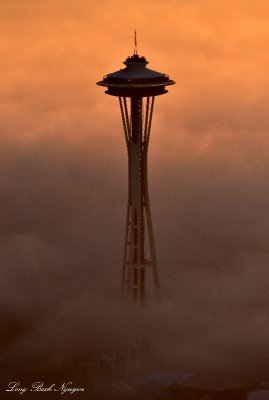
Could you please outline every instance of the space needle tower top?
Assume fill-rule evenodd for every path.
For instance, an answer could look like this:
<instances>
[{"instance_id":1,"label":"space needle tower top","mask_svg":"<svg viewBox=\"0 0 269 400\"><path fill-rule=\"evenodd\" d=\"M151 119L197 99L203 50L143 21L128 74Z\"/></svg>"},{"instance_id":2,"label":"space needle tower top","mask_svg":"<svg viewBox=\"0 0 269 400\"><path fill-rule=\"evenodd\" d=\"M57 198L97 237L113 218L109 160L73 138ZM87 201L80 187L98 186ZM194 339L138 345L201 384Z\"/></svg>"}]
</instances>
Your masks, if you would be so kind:
<instances>
[{"instance_id":1,"label":"space needle tower top","mask_svg":"<svg viewBox=\"0 0 269 400\"><path fill-rule=\"evenodd\" d=\"M137 54L136 33L135 34L135 46L133 55L128 57L124 62L126 67L115 72L110 73L104 76L103 80L97 83L97 85L108 87L106 93L113 96L118 96L131 97L137 95L144 97L161 95L167 92L164 88L169 85L173 85L175 82L169 78L166 74L149 69L147 67L148 62L144 56L140 56Z\"/></svg>"}]
</instances>

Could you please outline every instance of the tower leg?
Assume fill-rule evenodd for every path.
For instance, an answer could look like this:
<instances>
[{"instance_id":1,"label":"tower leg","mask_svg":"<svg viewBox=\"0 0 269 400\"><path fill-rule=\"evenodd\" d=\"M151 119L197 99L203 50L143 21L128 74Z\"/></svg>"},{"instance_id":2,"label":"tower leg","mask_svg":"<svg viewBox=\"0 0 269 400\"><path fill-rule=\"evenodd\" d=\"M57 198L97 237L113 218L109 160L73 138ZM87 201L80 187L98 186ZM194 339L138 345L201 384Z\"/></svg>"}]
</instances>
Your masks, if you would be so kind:
<instances>
[{"instance_id":1,"label":"tower leg","mask_svg":"<svg viewBox=\"0 0 269 400\"><path fill-rule=\"evenodd\" d=\"M148 97L145 99L141 97L130 97L129 105L125 97L119 98L128 154L128 194L127 213L125 233L124 251L122 277L122 290L132 296L136 302L143 303L145 296L145 290L146 270L151 266L153 274L153 281L156 292L159 292L159 280L152 224L150 209L148 190L147 167L147 158L154 102L154 97Z\"/></svg>"}]
</instances>

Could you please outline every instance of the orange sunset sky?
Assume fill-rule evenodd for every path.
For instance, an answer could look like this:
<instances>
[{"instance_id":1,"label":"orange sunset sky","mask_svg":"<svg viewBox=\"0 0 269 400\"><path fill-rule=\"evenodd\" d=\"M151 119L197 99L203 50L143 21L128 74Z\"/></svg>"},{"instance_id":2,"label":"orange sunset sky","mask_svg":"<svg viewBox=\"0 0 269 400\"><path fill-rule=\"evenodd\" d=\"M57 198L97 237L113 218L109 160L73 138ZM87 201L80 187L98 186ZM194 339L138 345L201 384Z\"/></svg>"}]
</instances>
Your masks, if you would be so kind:
<instances>
[{"instance_id":1,"label":"orange sunset sky","mask_svg":"<svg viewBox=\"0 0 269 400\"><path fill-rule=\"evenodd\" d=\"M95 83L102 75L122 67L122 62L133 50L133 30L138 30L138 51L150 60L150 67L170 74L177 82L177 87L172 87L169 96L158 99L158 114L156 118L154 151L161 157L159 144L164 135L169 138L165 156L176 157L179 150L182 157L205 156L228 148L237 155L242 152L245 143L252 139L255 129L256 147L264 141L266 105L268 82L268 18L269 8L266 1L247 2L243 1L184 1L103 1L98 2L86 1L59 0L45 2L31 0L17 1L3 1L0 6L1 16L1 122L8 126L3 130L25 140L38 140L42 137L52 136L78 140L86 135L88 140L94 136L93 131L98 131L98 136L114 137L119 123L113 100L102 95ZM101 116L106 112L106 120Z\"/></svg>"},{"instance_id":2,"label":"orange sunset sky","mask_svg":"<svg viewBox=\"0 0 269 400\"><path fill-rule=\"evenodd\" d=\"M133 53L133 32L137 29L139 54L145 56L150 63L149 68L169 74L177 83L169 88L169 93L156 99L149 154L149 187L163 295L163 309L167 316L171 347L163 348L157 341L153 353L167 366L176 365L178 358L187 368L231 368L240 375L248 374L254 364L258 372L268 369L269 237L269 73L269 2L265 0L166 0L106 0L0 0L0 112L1 254L3 269L1 301L3 324L1 362L8 364L11 371L18 356L28 354L29 365L41 362L44 369L57 361L51 350L56 346L63 357L72 358L76 351L90 351L95 344L100 325L115 334L112 324L103 322L93 328L86 318L99 310L112 310L120 280L127 187L127 157L117 99L106 95L96 84L106 73L120 69L125 58ZM74 342L76 323L84 333L79 344ZM28 352L40 342L44 344L33 355ZM62 326L66 328L64 340L59 338ZM77 317L70 329L70 315ZM108 305L101 294L106 293Z\"/></svg>"}]
</instances>

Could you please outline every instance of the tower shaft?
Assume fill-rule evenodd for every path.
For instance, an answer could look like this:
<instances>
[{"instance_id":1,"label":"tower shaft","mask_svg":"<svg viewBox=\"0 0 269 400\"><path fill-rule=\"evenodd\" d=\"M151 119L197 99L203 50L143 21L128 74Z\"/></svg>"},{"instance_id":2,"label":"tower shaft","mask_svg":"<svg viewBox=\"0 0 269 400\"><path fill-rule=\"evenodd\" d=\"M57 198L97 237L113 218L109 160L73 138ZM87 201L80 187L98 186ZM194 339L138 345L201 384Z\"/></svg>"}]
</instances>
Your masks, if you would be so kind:
<instances>
[{"instance_id":1,"label":"tower shaft","mask_svg":"<svg viewBox=\"0 0 269 400\"><path fill-rule=\"evenodd\" d=\"M122 291L134 300L135 307L129 307L130 324L126 327L128 332L123 336L127 339L126 360L126 372L131 375L141 366L142 347L142 331L146 327L142 323L142 314L144 315L145 307L138 307L145 302L145 292L147 285L146 279L149 271L153 274L153 284L157 295L159 290L159 281L153 232L148 192L147 161L148 150L155 97L167 93L166 87L175 83L167 74L146 68L148 63L145 57L137 55L136 36L134 54L124 61L125 68L105 75L102 81L97 82L98 86L107 87L106 94L118 97L120 106L128 154L128 198L122 276Z\"/></svg>"},{"instance_id":2,"label":"tower shaft","mask_svg":"<svg viewBox=\"0 0 269 400\"><path fill-rule=\"evenodd\" d=\"M148 191L147 166L147 157L154 103L154 96L145 97L137 96L127 97L119 97L121 111L128 155L128 199L123 264L122 277L122 290L129 295L131 295L137 303L143 303L145 298L145 283L147 270L151 269L153 274L155 291L159 290L159 282L151 216Z\"/></svg>"}]
</instances>

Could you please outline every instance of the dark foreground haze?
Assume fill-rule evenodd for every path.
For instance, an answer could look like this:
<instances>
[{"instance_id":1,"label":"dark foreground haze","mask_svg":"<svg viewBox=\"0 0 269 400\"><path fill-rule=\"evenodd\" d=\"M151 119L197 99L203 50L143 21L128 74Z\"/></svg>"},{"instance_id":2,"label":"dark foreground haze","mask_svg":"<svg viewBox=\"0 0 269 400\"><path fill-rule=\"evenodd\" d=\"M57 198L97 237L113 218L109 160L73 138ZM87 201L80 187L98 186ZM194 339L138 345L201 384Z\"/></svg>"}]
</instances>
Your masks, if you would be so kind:
<instances>
[{"instance_id":1,"label":"dark foreground haze","mask_svg":"<svg viewBox=\"0 0 269 400\"><path fill-rule=\"evenodd\" d=\"M216 3L210 0L192 1L128 1L124 9L119 1L96 2L83 0L38 2L31 0L21 2L2 0L0 5L1 27L0 155L1 220L0 361L3 385L14 380L76 380L85 385L94 378L82 366L83 362L93 362L106 351L114 351L122 337L125 311L119 293L127 192L127 158L117 100L106 95L94 84L107 72L122 68L121 62L132 53L132 31L136 27L139 37L138 51L150 61L150 68L169 73L178 83L166 95L156 101L149 155L149 187L163 299L159 305L149 302L146 314L153 322L147 325L145 339L149 343L146 364L152 371L190 371L249 382L267 380L269 376L269 269L269 178L268 66L269 6L268 1L235 1L229 5L223 0Z\"/></svg>"}]
</instances>

